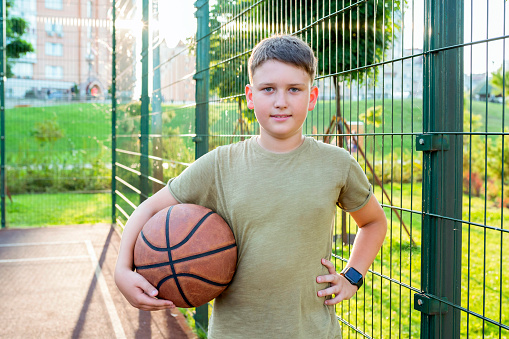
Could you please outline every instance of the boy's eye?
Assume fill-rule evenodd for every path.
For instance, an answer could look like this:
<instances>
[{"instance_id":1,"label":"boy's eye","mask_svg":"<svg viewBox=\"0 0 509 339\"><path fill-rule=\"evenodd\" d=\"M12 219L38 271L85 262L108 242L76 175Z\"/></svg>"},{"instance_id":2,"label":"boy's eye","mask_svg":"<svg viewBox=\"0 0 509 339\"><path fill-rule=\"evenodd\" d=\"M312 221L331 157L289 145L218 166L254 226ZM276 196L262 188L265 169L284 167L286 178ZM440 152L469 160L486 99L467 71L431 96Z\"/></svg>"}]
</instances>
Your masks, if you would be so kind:
<instances>
[{"instance_id":1,"label":"boy's eye","mask_svg":"<svg viewBox=\"0 0 509 339\"><path fill-rule=\"evenodd\" d=\"M273 90L273 88L271 87L266 87L268 88L263 88L262 91L268 92L272 92Z\"/></svg>"},{"instance_id":2,"label":"boy's eye","mask_svg":"<svg viewBox=\"0 0 509 339\"><path fill-rule=\"evenodd\" d=\"M290 92L291 92L295 93L300 91L300 89L296 88L290 88Z\"/></svg>"}]
</instances>

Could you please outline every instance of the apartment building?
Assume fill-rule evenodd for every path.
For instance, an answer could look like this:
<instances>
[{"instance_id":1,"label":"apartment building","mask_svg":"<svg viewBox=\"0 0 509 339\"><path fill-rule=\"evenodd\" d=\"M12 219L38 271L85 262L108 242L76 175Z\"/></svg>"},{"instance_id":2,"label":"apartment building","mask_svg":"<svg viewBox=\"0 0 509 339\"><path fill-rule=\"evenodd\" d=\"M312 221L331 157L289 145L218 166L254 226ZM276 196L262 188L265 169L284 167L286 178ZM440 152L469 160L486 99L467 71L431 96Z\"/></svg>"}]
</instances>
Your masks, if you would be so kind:
<instances>
[{"instance_id":1,"label":"apartment building","mask_svg":"<svg viewBox=\"0 0 509 339\"><path fill-rule=\"evenodd\" d=\"M11 98L52 99L70 100L75 99L88 99L103 98L107 95L111 77L111 1L104 0L16 0L11 11L12 15L24 18L29 23L29 30L24 38L31 43L36 51L16 60L12 69L15 76L6 80L6 96Z\"/></svg>"},{"instance_id":2,"label":"apartment building","mask_svg":"<svg viewBox=\"0 0 509 339\"><path fill-rule=\"evenodd\" d=\"M175 47L168 46L163 42L160 49L162 66L161 69L161 90L163 101L168 103L183 104L194 102L195 98L195 81L193 75L195 71L196 59L194 54L190 53L188 48L181 40Z\"/></svg>"}]
</instances>

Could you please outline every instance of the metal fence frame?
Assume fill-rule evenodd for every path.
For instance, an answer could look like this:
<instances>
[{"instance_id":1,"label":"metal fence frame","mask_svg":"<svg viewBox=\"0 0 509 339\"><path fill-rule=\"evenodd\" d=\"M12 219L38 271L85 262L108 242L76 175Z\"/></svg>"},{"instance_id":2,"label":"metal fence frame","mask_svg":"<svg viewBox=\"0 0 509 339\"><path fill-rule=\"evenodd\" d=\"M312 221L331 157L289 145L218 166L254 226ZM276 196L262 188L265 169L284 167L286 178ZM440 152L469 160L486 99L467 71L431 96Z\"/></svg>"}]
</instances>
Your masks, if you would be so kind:
<instances>
[{"instance_id":1,"label":"metal fence frame","mask_svg":"<svg viewBox=\"0 0 509 339\"><path fill-rule=\"evenodd\" d=\"M463 53L474 46L507 39L504 22L504 35L466 43L464 39L464 9L453 0L423 0L425 33L423 50L399 57L388 56L368 65L358 64L347 69L329 68L329 72L317 75L316 80L328 90L330 97L349 97L349 102L334 106L325 100L315 108L321 112L315 123L324 129L306 133L329 143L335 137L341 147L361 136L374 147L377 139L383 147L390 147L390 164L381 159L381 170L377 173L375 153L356 154L365 171L369 174L389 220L388 248L382 250L378 261L369 271L365 288L354 299L337 306L338 319L343 325L343 335L370 337L417 336L412 330L412 312L420 312L419 333L420 338L459 338L463 333L469 336L471 323L481 321L483 338L486 326L491 326L499 339L509 336L509 324L503 302L508 272L503 267L508 243L503 241L509 230L504 224L504 208L500 207L501 225L491 225L485 218L483 223L471 221L470 210L472 203L472 136L484 136L484 202L486 210L487 200L488 137L500 137L503 153L508 132L504 130L506 97L502 95L502 131L488 131L488 101L485 112L486 130L479 131L472 128L472 93L470 93L470 131L464 130L465 110ZM112 223L122 227L132 211L168 179L162 171L155 170L164 162L186 167L189 162L165 157L160 151L165 138L193 140L195 160L217 145L240 140L255 133L255 125L245 115L242 92L237 84L231 84L226 95L211 94L211 78L216 67L239 69L238 77L245 76L246 59L257 41L273 33L284 33L310 37L312 48L324 53L325 47L318 47L320 37L319 28L336 18L356 15L370 0L351 1L341 0L340 7L333 9L323 0L248 0L231 3L223 8L226 20L213 28L210 23L210 4L208 0L195 1L198 28L195 39L186 52L196 55L196 68L193 75L196 87L195 102L181 107L177 113L192 109L194 131L167 135L161 129L165 112L161 102L162 89L174 84L162 85L161 67L169 60L160 60L158 33L151 25L152 20L158 21L157 0L139 0L141 19L141 47L132 64L123 60L118 48L122 43L117 26L118 19L131 15L137 5L130 1L112 0L112 119ZM337 76L353 77L376 66L382 70L401 62L413 62L417 58L423 58L423 81L422 130L399 130L391 126L355 133L345 119L358 119L359 112L368 110L368 99L359 100L362 84L357 82L357 102L350 86L338 86ZM489 315L485 309L486 281L482 278L483 293L482 312L470 307L470 273L465 277L462 271L471 267L471 247L471 227L482 230L484 234L482 271L486 274L487 250L487 231L500 236L499 264L498 318ZM423 168L421 206L402 206L393 195L393 180L384 179L384 174L395 171L395 159L402 161L404 140L411 140L411 163L415 152L422 152ZM0 8L2 56L0 60L0 164L1 226L6 227L5 144L5 82L6 6L3 0ZM138 101L139 113L125 114L120 79L130 79L125 64L140 69L141 96ZM340 269L348 259L350 248L349 234L354 232L354 224L344 213L340 213L336 224L335 253L336 265ZM383 262L399 254L399 264L420 254L420 284L413 283L411 267L410 278L402 278L401 269L384 270ZM224 60L211 63L211 40L222 33L224 37ZM290 26L284 17L295 15L303 4L325 15L314 16L306 11L297 28ZM385 334L382 324L392 325L392 300L408 313L408 321L394 315L398 328ZM468 188L469 202L463 201L464 179L463 159L466 146L469 153ZM207 328L209 306L197 308L194 316L198 327ZM211 118L219 119L232 106L239 118L224 119L222 131L217 132ZM408 236L410 243L408 253L401 250L402 242L393 241L393 235L399 233L399 238ZM125 121L133 122L134 128L127 133L119 132L118 127ZM422 238L416 245L412 233L421 222ZM246 36L237 28L243 25L257 27ZM382 121L393 119L394 109L387 114L382 107ZM389 313L376 303L389 298ZM401 154L394 153L395 139L401 139ZM380 99L384 108L385 100L393 102L394 92L394 86L387 98ZM359 33L359 28L343 29L343 34ZM466 304L462 300L462 287L467 289ZM506 170L502 153L502 178ZM466 202L469 209L467 218L463 207ZM403 220L410 218L409 231ZM383 288L389 288L389 297L382 292ZM374 312L380 319L375 327ZM502 179L502 206L505 183ZM378 100L373 93L373 108ZM224 76L220 81L234 81ZM466 138L470 138L470 145L464 145ZM385 191L384 186L390 187L390 195ZM409 332L402 329L404 322ZM371 326L364 324L368 319Z\"/></svg>"},{"instance_id":2,"label":"metal fence frame","mask_svg":"<svg viewBox=\"0 0 509 339\"><path fill-rule=\"evenodd\" d=\"M462 219L462 170L463 138L468 132L463 131L463 49L471 44L463 43L463 8L459 8L454 0L439 1L425 0L425 24L434 34L425 34L424 48L422 52L399 58L385 59L373 65L337 71L331 75L317 75L317 80L348 74L372 67L384 67L393 63L420 57L424 59L423 78L423 131L413 131L364 132L363 137L390 138L412 138L412 149L422 152L423 175L422 210L404 208L393 203L385 190L382 205L390 216L390 225L396 215L413 242L411 224L409 232L401 219L404 213L422 221L421 258L421 280L419 287L404 282L394 276L392 270L388 273L373 267L369 274L380 282L372 285L374 289L385 284L394 285L403 295L405 289L411 296L408 306L420 312L420 338L459 338L462 313L479 318L498 327L499 337L504 337L509 325L502 323L502 304L498 321L472 311L461 304L462 232L463 225L473 224ZM268 34L261 29L244 39L235 30L249 12L258 10L257 15L273 18L276 31L294 34L309 30L311 35L313 26L333 17L347 14L367 1L347 3L345 7L313 22L307 22L298 30L292 32L287 26L278 27L283 21L277 10L291 12L297 7L288 9L279 1L269 0L239 2L224 9L229 19L218 27L210 27L209 1L199 0L195 3L198 28L193 48L196 56L196 71L193 77L196 82L195 111L195 130L193 138L195 145L195 159L219 143L230 142L249 136L248 126L240 113L239 120L233 119L229 133L215 134L210 125L210 110L215 114L216 106L224 102L237 102L242 113L242 92L232 92L220 98L210 98L210 71L215 67L244 67L252 45ZM146 187L150 172L145 160L150 157L148 149L148 93L143 91L140 141L140 197L149 194ZM227 59L212 65L210 59L210 38L222 32L236 37L235 46L226 46L230 53ZM343 318L338 317L348 332L367 337L382 336L382 330L377 334L372 327L371 332L356 322L358 316ZM317 138L352 137L354 132L338 123L332 131L311 133ZM344 212L337 224L341 228L342 242L348 244L349 223ZM200 307L195 316L197 324L206 329L208 307ZM148 39L144 34L142 58L143 67L148 64ZM145 29L149 27L146 11L148 0L143 0ZM341 256L335 255L339 267L348 259ZM508 230L502 227L498 229L502 236ZM364 169L374 171L368 161ZM398 336L402 335L400 314ZM316 1L316 5L325 7L325 3ZM348 252L348 245L339 245ZM336 95L342 94L336 86ZM144 68L143 75L148 74L148 70ZM144 78L144 89L148 88ZM413 336L410 327L408 335Z\"/></svg>"}]
</instances>

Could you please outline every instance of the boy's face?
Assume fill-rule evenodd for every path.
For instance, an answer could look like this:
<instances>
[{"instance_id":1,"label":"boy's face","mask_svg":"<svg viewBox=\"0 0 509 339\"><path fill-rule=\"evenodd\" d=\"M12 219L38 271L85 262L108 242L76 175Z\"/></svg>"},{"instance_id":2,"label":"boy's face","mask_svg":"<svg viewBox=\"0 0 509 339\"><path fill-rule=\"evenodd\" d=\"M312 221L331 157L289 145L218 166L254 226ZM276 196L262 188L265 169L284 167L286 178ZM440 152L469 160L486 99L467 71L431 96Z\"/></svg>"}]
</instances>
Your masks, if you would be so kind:
<instances>
[{"instance_id":1,"label":"boy's face","mask_svg":"<svg viewBox=\"0 0 509 339\"><path fill-rule=\"evenodd\" d=\"M318 90L316 86L311 86L312 79L305 71L295 66L274 60L270 60L257 67L252 77L252 83L246 86L247 107L255 110L255 114L260 126L260 137L275 140L283 140L302 135L302 127L308 112L314 109L318 96Z\"/></svg>"}]
</instances>

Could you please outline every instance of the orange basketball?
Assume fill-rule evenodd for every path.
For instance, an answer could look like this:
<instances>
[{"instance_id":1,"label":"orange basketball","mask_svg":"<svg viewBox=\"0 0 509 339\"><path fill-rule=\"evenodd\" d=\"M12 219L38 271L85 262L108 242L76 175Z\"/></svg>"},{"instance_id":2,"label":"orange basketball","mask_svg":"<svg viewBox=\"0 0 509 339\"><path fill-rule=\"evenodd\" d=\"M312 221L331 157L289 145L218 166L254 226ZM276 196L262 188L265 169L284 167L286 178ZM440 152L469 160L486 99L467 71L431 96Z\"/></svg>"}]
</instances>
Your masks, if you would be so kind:
<instances>
[{"instance_id":1,"label":"orange basketball","mask_svg":"<svg viewBox=\"0 0 509 339\"><path fill-rule=\"evenodd\" d=\"M237 248L233 234L227 223L217 214L209 209L202 206L190 204L178 204L164 209L155 214L144 226L135 244L134 253L134 264L137 271L159 290L158 298L170 300L178 307L196 307L204 304L218 296L228 285L232 279L236 268L237 256Z\"/></svg>"}]
</instances>

